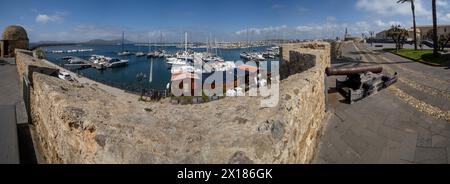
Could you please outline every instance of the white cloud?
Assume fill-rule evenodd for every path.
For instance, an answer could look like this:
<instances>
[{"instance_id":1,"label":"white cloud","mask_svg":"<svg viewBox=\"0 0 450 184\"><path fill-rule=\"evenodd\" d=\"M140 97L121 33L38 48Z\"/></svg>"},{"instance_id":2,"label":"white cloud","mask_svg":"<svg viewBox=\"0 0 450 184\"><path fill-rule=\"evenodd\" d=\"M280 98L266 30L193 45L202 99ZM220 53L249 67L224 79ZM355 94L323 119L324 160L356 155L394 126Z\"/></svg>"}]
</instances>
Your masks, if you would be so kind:
<instances>
[{"instance_id":1,"label":"white cloud","mask_svg":"<svg viewBox=\"0 0 450 184\"><path fill-rule=\"evenodd\" d=\"M379 27L380 28L386 28L393 25L398 25L405 26L405 24L399 21L393 21L385 22L381 20L378 20L374 21L375 25Z\"/></svg>"},{"instance_id":2,"label":"white cloud","mask_svg":"<svg viewBox=\"0 0 450 184\"><path fill-rule=\"evenodd\" d=\"M449 4L447 0L438 0L436 3L438 7L447 7Z\"/></svg>"},{"instance_id":3,"label":"white cloud","mask_svg":"<svg viewBox=\"0 0 450 184\"><path fill-rule=\"evenodd\" d=\"M67 13L58 12L52 15L42 14L38 14L36 17L35 21L42 24L46 24L50 22L55 22L62 21L64 19L64 15Z\"/></svg>"},{"instance_id":4,"label":"white cloud","mask_svg":"<svg viewBox=\"0 0 450 184\"><path fill-rule=\"evenodd\" d=\"M440 17L440 20L444 22L450 22L450 13L446 13L448 14L444 14L444 15Z\"/></svg>"},{"instance_id":5,"label":"white cloud","mask_svg":"<svg viewBox=\"0 0 450 184\"><path fill-rule=\"evenodd\" d=\"M286 25L285 25L281 25L283 26L279 26L273 27L273 26L262 28L253 28L243 29L235 32L235 34L240 35L244 35L248 33L249 34L254 35L269 34L281 31L288 28L287 27Z\"/></svg>"},{"instance_id":6,"label":"white cloud","mask_svg":"<svg viewBox=\"0 0 450 184\"><path fill-rule=\"evenodd\" d=\"M375 26L376 25L380 27L384 27L387 26L386 23L381 20L376 20L375 22Z\"/></svg>"},{"instance_id":7,"label":"white cloud","mask_svg":"<svg viewBox=\"0 0 450 184\"><path fill-rule=\"evenodd\" d=\"M406 3L402 4L398 4L396 0L357 0L356 7L360 10L361 10L381 15L389 16L396 15L411 15L411 8L410 4ZM430 10L427 10L424 5L423 0L417 0L415 1L416 15L419 16L427 16L431 15L431 14Z\"/></svg>"}]
</instances>

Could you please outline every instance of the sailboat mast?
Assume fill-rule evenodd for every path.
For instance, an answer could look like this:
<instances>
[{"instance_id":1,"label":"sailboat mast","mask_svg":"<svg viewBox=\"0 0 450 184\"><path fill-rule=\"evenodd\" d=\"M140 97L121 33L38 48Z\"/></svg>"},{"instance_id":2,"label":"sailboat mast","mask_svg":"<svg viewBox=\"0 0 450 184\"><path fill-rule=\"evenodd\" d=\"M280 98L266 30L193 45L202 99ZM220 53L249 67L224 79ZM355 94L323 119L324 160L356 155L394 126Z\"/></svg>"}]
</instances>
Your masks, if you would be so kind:
<instances>
[{"instance_id":1,"label":"sailboat mast","mask_svg":"<svg viewBox=\"0 0 450 184\"><path fill-rule=\"evenodd\" d=\"M246 46L248 52L250 48L249 45L249 31L247 26L246 33Z\"/></svg>"},{"instance_id":2,"label":"sailboat mast","mask_svg":"<svg viewBox=\"0 0 450 184\"><path fill-rule=\"evenodd\" d=\"M122 53L124 50L124 32L122 32L122 41L121 45L122 49Z\"/></svg>"},{"instance_id":3,"label":"sailboat mast","mask_svg":"<svg viewBox=\"0 0 450 184\"><path fill-rule=\"evenodd\" d=\"M160 31L160 48L162 51L162 46L163 38L162 31Z\"/></svg>"},{"instance_id":4,"label":"sailboat mast","mask_svg":"<svg viewBox=\"0 0 450 184\"><path fill-rule=\"evenodd\" d=\"M151 51L150 42L150 31L148 34L148 53L152 52Z\"/></svg>"},{"instance_id":5,"label":"sailboat mast","mask_svg":"<svg viewBox=\"0 0 450 184\"><path fill-rule=\"evenodd\" d=\"M215 37L215 44L214 42L215 48L215 54L217 57L218 53L217 40Z\"/></svg>"},{"instance_id":6,"label":"sailboat mast","mask_svg":"<svg viewBox=\"0 0 450 184\"><path fill-rule=\"evenodd\" d=\"M211 38L212 40L212 35L210 32L209 36L208 41L209 39L208 43L209 49L209 55L211 56L213 51L212 50L212 43L210 42L212 42Z\"/></svg>"},{"instance_id":7,"label":"sailboat mast","mask_svg":"<svg viewBox=\"0 0 450 184\"><path fill-rule=\"evenodd\" d=\"M185 52L187 52L187 32L185 32Z\"/></svg>"}]
</instances>

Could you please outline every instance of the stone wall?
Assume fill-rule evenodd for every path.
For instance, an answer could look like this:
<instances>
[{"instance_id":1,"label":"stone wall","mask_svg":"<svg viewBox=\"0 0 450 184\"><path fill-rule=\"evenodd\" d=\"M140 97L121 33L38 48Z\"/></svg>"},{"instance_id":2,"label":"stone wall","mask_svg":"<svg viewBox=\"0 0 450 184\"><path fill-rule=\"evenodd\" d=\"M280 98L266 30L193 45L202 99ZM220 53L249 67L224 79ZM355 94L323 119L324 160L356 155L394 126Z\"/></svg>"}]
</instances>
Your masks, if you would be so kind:
<instances>
[{"instance_id":1,"label":"stone wall","mask_svg":"<svg viewBox=\"0 0 450 184\"><path fill-rule=\"evenodd\" d=\"M218 101L195 105L173 105L166 101L158 103L147 103L127 100L104 91L95 86L65 81L36 72L32 73L31 104L32 118L45 160L50 163L311 163L324 126L325 110L324 68L330 64L329 43L314 43L290 44L282 46L283 56L289 63L298 62L306 62L307 69L299 67L300 74L290 69L291 75L280 82L280 102L275 108L260 108L261 97L228 97ZM42 63L28 55L18 52L16 58L19 74L22 75L27 69L27 65L41 65ZM286 55L294 50L294 55Z\"/></svg>"}]
</instances>

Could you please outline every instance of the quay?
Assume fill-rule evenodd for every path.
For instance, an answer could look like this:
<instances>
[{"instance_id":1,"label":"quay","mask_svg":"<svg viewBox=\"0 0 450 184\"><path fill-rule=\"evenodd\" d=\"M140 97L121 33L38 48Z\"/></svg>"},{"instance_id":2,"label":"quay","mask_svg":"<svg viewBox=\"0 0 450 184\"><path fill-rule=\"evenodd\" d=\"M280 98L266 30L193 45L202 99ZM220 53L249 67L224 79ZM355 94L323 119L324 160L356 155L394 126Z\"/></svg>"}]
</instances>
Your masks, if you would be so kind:
<instances>
[{"instance_id":1,"label":"quay","mask_svg":"<svg viewBox=\"0 0 450 184\"><path fill-rule=\"evenodd\" d=\"M101 70L106 68L102 65L95 63L91 61L87 60L77 57L71 56L71 58L76 60L79 61L80 61L80 63L72 64L64 64L64 66L71 67L76 67L78 69L82 69L92 67Z\"/></svg>"}]
</instances>

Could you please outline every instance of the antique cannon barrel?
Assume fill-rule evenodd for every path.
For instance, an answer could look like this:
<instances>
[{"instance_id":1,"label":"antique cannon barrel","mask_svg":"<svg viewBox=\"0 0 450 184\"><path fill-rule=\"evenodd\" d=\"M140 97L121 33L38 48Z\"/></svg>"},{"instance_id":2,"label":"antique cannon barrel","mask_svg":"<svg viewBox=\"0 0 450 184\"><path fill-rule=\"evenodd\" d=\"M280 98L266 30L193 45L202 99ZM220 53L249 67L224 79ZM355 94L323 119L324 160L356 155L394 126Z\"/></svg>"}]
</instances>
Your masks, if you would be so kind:
<instances>
[{"instance_id":1,"label":"antique cannon barrel","mask_svg":"<svg viewBox=\"0 0 450 184\"><path fill-rule=\"evenodd\" d=\"M328 76L337 75L349 75L363 73L368 72L377 73L381 73L383 69L382 66L379 66L376 65L372 66L361 66L355 67L337 68L333 68L327 67L326 69L326 73Z\"/></svg>"}]
</instances>

